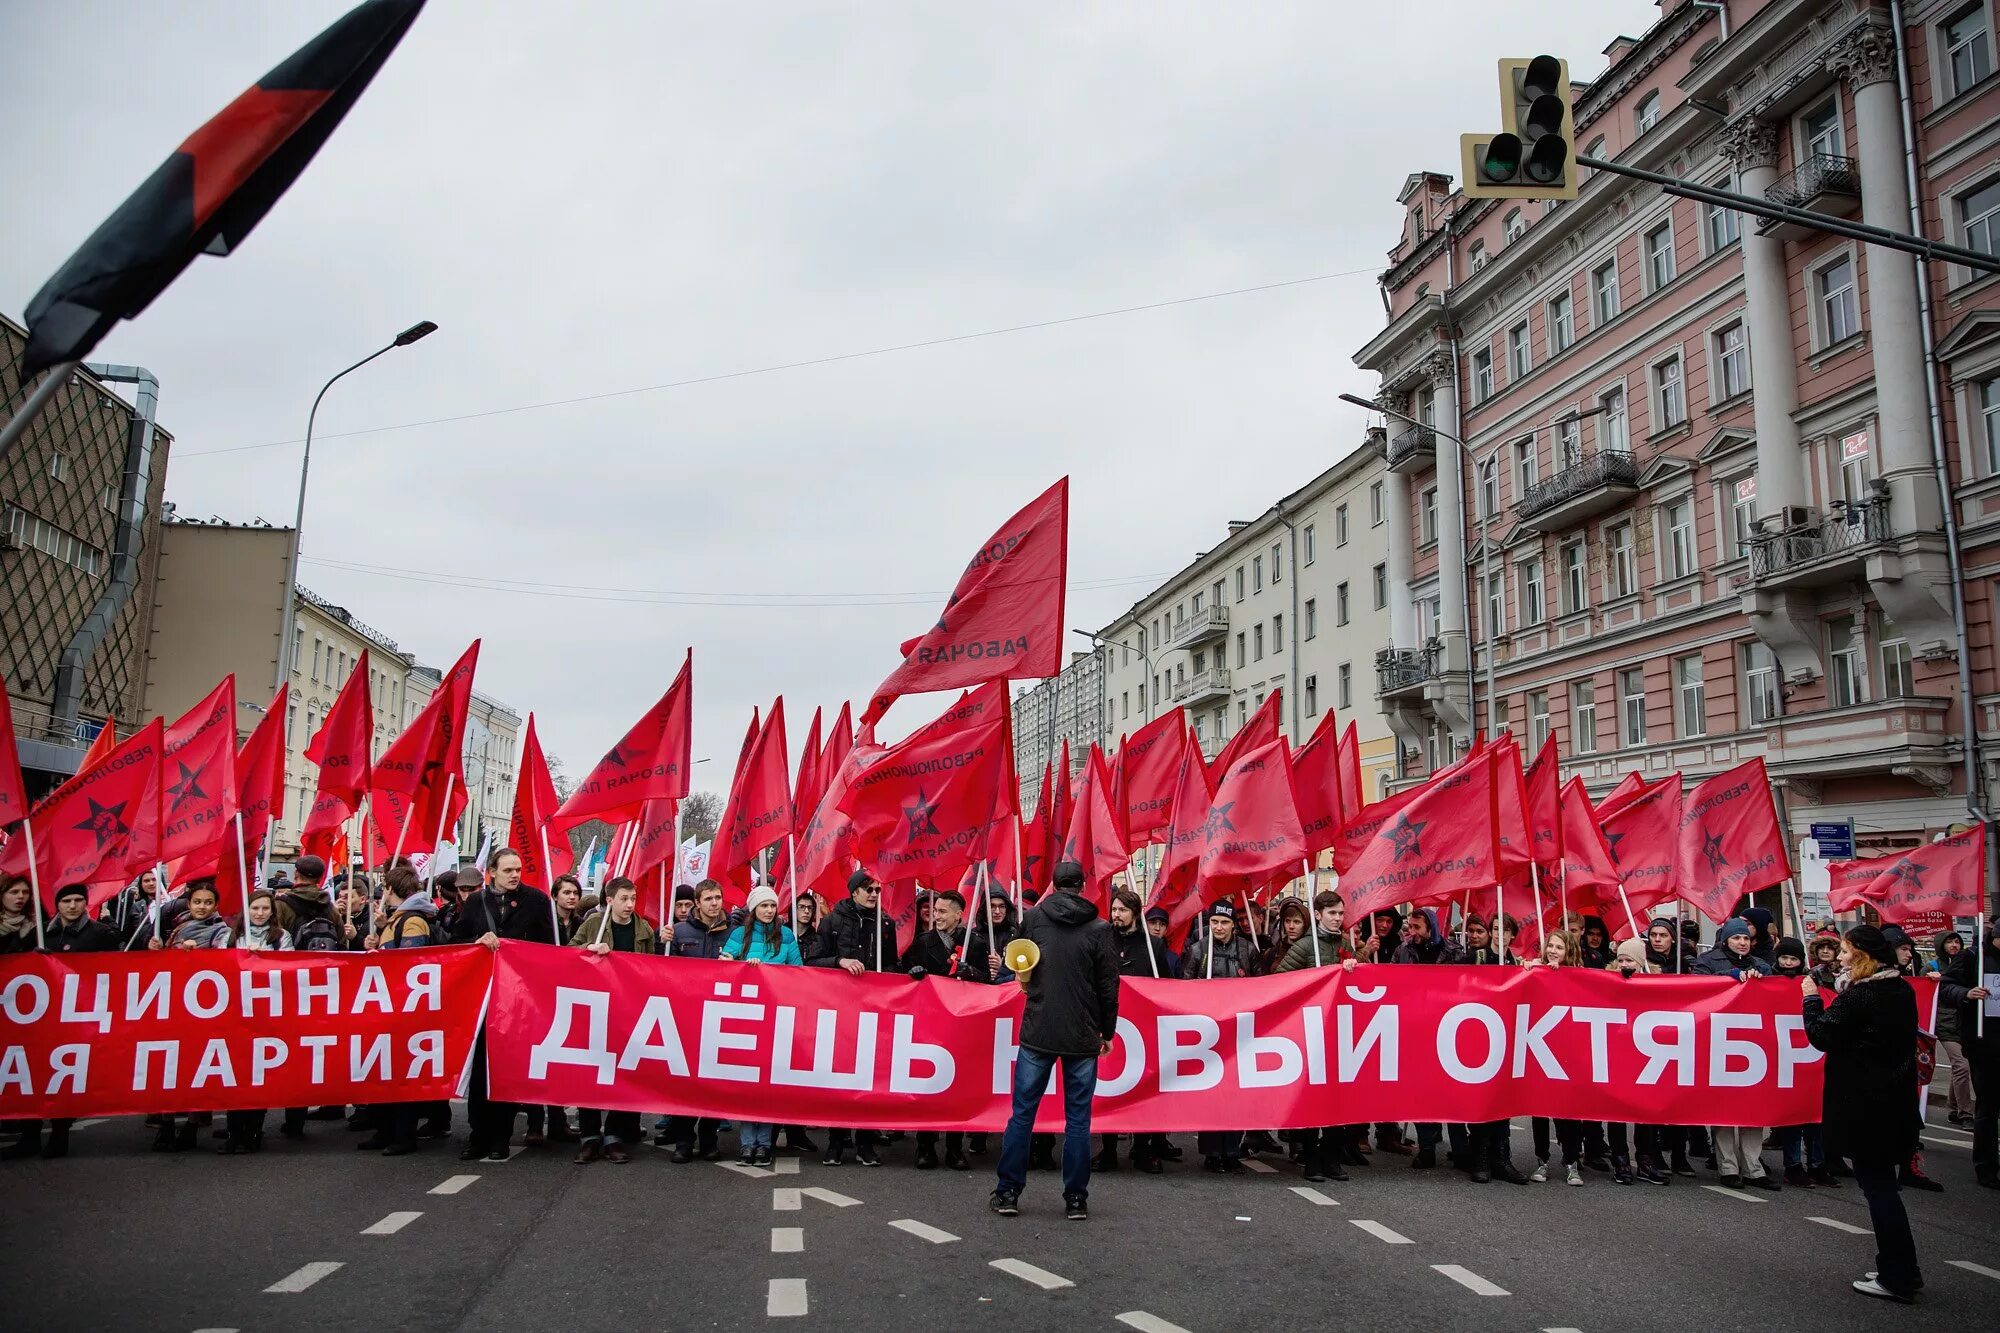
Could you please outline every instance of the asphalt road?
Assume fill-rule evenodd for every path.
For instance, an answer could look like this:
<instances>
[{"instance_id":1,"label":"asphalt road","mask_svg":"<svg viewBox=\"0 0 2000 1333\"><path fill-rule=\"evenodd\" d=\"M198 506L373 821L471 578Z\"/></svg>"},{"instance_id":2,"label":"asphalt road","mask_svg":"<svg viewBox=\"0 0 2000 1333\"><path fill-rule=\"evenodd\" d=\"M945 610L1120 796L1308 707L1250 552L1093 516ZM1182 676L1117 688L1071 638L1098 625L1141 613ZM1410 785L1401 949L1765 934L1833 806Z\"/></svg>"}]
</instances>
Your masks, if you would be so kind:
<instances>
[{"instance_id":1,"label":"asphalt road","mask_svg":"<svg viewBox=\"0 0 2000 1333\"><path fill-rule=\"evenodd\" d=\"M677 1167L648 1145L627 1165L574 1166L560 1147L518 1151L509 1162L462 1163L445 1143L400 1160L355 1152L342 1125L315 1122L304 1144L278 1138L258 1157L154 1154L137 1119L85 1122L66 1161L0 1163L0 1317L9 1329L313 1330L740 1329L811 1326L853 1331L1045 1328L1246 1333L1264 1329L1779 1330L2000 1329L2000 1195L1973 1187L1967 1135L1940 1127L1931 1137L1930 1165L1945 1194L1906 1194L1929 1286L1914 1309L1862 1299L1845 1286L1873 1264L1865 1207L1856 1188L1743 1195L1681 1178L1665 1189L1588 1174L1586 1187L1473 1185L1448 1168L1423 1174L1380 1154L1349 1183L1308 1187L1282 1158L1239 1178L1205 1175L1189 1159L1156 1178L1126 1171L1093 1179L1091 1221L1064 1222L1057 1176L1034 1173L1016 1220L987 1213L992 1154L967 1173L913 1171L910 1140L889 1146L882 1168L828 1167L781 1152L777 1174L701 1163ZM1516 1161L1528 1157L1525 1125L1515 1133Z\"/></svg>"}]
</instances>

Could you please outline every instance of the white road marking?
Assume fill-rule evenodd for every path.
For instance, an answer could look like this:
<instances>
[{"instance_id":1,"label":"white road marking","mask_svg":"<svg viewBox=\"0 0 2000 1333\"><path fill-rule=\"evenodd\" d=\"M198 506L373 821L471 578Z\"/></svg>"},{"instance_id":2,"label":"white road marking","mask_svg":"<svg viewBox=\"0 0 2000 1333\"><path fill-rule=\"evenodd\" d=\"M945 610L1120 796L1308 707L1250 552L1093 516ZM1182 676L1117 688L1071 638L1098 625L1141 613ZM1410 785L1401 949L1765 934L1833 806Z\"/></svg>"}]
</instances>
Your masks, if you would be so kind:
<instances>
[{"instance_id":1,"label":"white road marking","mask_svg":"<svg viewBox=\"0 0 2000 1333\"><path fill-rule=\"evenodd\" d=\"M860 1205L860 1200L832 1190L820 1187L806 1187L796 1192L805 1197L810 1197L842 1208Z\"/></svg>"},{"instance_id":2,"label":"white road marking","mask_svg":"<svg viewBox=\"0 0 2000 1333\"><path fill-rule=\"evenodd\" d=\"M1292 1186L1289 1191L1312 1203L1322 1206L1338 1206L1337 1201L1317 1189L1306 1186Z\"/></svg>"},{"instance_id":3,"label":"white road marking","mask_svg":"<svg viewBox=\"0 0 2000 1333\"><path fill-rule=\"evenodd\" d=\"M454 1175L427 1192L433 1195L456 1195L482 1178L477 1175Z\"/></svg>"},{"instance_id":4,"label":"white road marking","mask_svg":"<svg viewBox=\"0 0 2000 1333\"><path fill-rule=\"evenodd\" d=\"M804 1230L799 1227L773 1227L771 1235L771 1253L798 1253L804 1251Z\"/></svg>"},{"instance_id":5,"label":"white road marking","mask_svg":"<svg viewBox=\"0 0 2000 1333\"><path fill-rule=\"evenodd\" d=\"M956 1235L914 1219L900 1219L889 1222L890 1226L923 1240L938 1244L956 1241L961 1239Z\"/></svg>"},{"instance_id":6,"label":"white road marking","mask_svg":"<svg viewBox=\"0 0 2000 1333\"><path fill-rule=\"evenodd\" d=\"M1701 1186L1701 1188L1725 1197L1741 1202L1755 1204L1763 1204L1765 1200L1750 1194L1745 1190L1710 1184Z\"/></svg>"},{"instance_id":7,"label":"white road marking","mask_svg":"<svg viewBox=\"0 0 2000 1333\"><path fill-rule=\"evenodd\" d=\"M1476 1295L1485 1296L1509 1296L1511 1292L1457 1264L1431 1265L1433 1270L1465 1287Z\"/></svg>"},{"instance_id":8,"label":"white road marking","mask_svg":"<svg viewBox=\"0 0 2000 1333\"><path fill-rule=\"evenodd\" d=\"M1551 1328L1542 1330L1542 1333L1581 1333L1581 1330L1573 1328L1564 1327L1562 1328Z\"/></svg>"},{"instance_id":9,"label":"white road marking","mask_svg":"<svg viewBox=\"0 0 2000 1333\"><path fill-rule=\"evenodd\" d=\"M1035 1285L1045 1290L1051 1290L1075 1286L1071 1281L1049 1271L1015 1258L1003 1258L990 1261L990 1266Z\"/></svg>"},{"instance_id":10,"label":"white road marking","mask_svg":"<svg viewBox=\"0 0 2000 1333\"><path fill-rule=\"evenodd\" d=\"M266 1294L286 1294L304 1292L319 1281L342 1268L344 1263L336 1261L316 1261L304 1265L286 1277L264 1289Z\"/></svg>"},{"instance_id":11,"label":"white road marking","mask_svg":"<svg viewBox=\"0 0 2000 1333\"><path fill-rule=\"evenodd\" d=\"M773 1191L773 1211L800 1211L802 1206L800 1188L775 1187Z\"/></svg>"},{"instance_id":12,"label":"white road marking","mask_svg":"<svg viewBox=\"0 0 2000 1333\"><path fill-rule=\"evenodd\" d=\"M1414 1243L1411 1239L1375 1221L1369 1220L1352 1220L1353 1225L1388 1244L1410 1244Z\"/></svg>"},{"instance_id":13,"label":"white road marking","mask_svg":"<svg viewBox=\"0 0 2000 1333\"><path fill-rule=\"evenodd\" d=\"M795 1157L776 1158L771 1169L775 1174L784 1175L798 1175L800 1171L800 1159Z\"/></svg>"},{"instance_id":14,"label":"white road marking","mask_svg":"<svg viewBox=\"0 0 2000 1333\"><path fill-rule=\"evenodd\" d=\"M1972 1145L1969 1139L1955 1139L1938 1137L1934 1131L1922 1135L1922 1142L1928 1147L1946 1147L1969 1150Z\"/></svg>"},{"instance_id":15,"label":"white road marking","mask_svg":"<svg viewBox=\"0 0 2000 1333\"><path fill-rule=\"evenodd\" d=\"M717 1162L716 1165L724 1169L738 1174L755 1178L766 1178L776 1173L767 1169L731 1162Z\"/></svg>"},{"instance_id":16,"label":"white road marking","mask_svg":"<svg viewBox=\"0 0 2000 1333\"><path fill-rule=\"evenodd\" d=\"M86 1118L75 1120L70 1127L73 1132L83 1130L105 1122L107 1118Z\"/></svg>"},{"instance_id":17,"label":"white road marking","mask_svg":"<svg viewBox=\"0 0 2000 1333\"><path fill-rule=\"evenodd\" d=\"M1806 1220L1852 1235L1872 1235L1871 1229L1854 1225L1850 1223L1824 1216L1810 1216Z\"/></svg>"},{"instance_id":18,"label":"white road marking","mask_svg":"<svg viewBox=\"0 0 2000 1333\"><path fill-rule=\"evenodd\" d=\"M362 1230L361 1235L394 1235L412 1222L420 1218L423 1214L417 1211L396 1211L390 1213L377 1222Z\"/></svg>"},{"instance_id":19,"label":"white road marking","mask_svg":"<svg viewBox=\"0 0 2000 1333\"><path fill-rule=\"evenodd\" d=\"M1184 1328L1144 1311L1131 1311L1115 1315L1117 1321L1143 1333L1189 1333Z\"/></svg>"},{"instance_id":20,"label":"white road marking","mask_svg":"<svg viewBox=\"0 0 2000 1333\"><path fill-rule=\"evenodd\" d=\"M194 1333L239 1333L239 1330L234 1328L217 1328L215 1329L199 1329L194 1331Z\"/></svg>"},{"instance_id":21,"label":"white road marking","mask_svg":"<svg viewBox=\"0 0 2000 1333\"><path fill-rule=\"evenodd\" d=\"M1971 1261L1957 1259L1946 1261L1951 1265L1973 1273L2000 1281L2000 1271Z\"/></svg>"},{"instance_id":22,"label":"white road marking","mask_svg":"<svg viewBox=\"0 0 2000 1333\"><path fill-rule=\"evenodd\" d=\"M1251 1172L1261 1174L1275 1174L1278 1169L1271 1165L1255 1158L1244 1158L1241 1163L1245 1169Z\"/></svg>"},{"instance_id":23,"label":"white road marking","mask_svg":"<svg viewBox=\"0 0 2000 1333\"><path fill-rule=\"evenodd\" d=\"M767 1299L767 1317L798 1317L808 1314L808 1302L806 1280L801 1278L774 1278L769 1280Z\"/></svg>"}]
</instances>

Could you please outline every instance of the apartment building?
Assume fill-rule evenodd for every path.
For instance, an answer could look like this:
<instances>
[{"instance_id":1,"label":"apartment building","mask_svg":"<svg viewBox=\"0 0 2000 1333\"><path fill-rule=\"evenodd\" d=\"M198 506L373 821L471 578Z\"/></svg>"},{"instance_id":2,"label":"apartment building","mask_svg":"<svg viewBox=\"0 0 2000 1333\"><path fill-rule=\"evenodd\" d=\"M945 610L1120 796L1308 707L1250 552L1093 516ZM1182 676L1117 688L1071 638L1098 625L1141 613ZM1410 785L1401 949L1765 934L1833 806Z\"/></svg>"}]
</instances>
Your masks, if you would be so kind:
<instances>
[{"instance_id":1,"label":"apartment building","mask_svg":"<svg viewBox=\"0 0 2000 1333\"><path fill-rule=\"evenodd\" d=\"M1072 652L1070 661L1058 675L1017 691L1012 699L1016 774L1020 789L1020 810L1032 814L1040 799L1044 771L1053 772L1067 746L1072 779L1081 774L1091 744L1107 745L1103 659L1100 652Z\"/></svg>"},{"instance_id":2,"label":"apartment building","mask_svg":"<svg viewBox=\"0 0 2000 1333\"><path fill-rule=\"evenodd\" d=\"M1401 779L1416 779L1465 750L1478 731L1509 726L1532 748L1554 735L1568 771L1600 790L1627 770L1700 776L1761 754L1795 835L1811 820L1852 819L1860 851L1910 845L1991 801L1997 692L1990 625L2000 558L2000 278L1694 203L1608 172L1589 176L1574 202L1466 201L1440 173L1414 172L1399 193L1403 224L1382 279L1390 319L1355 361L1378 374L1386 427L1371 438L1387 466L1391 614L1376 677ZM1993 253L2000 250L2000 97L1992 0L1883 6L1852 0L1733 0L1724 7L1665 0L1652 27L1606 47L1607 69L1576 92L1577 140L1585 153Z\"/></svg>"}]
</instances>

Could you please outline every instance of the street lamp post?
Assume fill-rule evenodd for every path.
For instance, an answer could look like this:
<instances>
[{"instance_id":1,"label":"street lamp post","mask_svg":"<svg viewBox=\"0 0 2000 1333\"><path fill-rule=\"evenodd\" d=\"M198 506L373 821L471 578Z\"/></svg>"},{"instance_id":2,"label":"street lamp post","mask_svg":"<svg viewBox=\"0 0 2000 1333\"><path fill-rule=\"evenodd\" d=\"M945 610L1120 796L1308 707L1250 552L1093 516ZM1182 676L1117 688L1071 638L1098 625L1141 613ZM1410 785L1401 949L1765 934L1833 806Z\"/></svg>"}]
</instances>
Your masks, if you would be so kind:
<instances>
[{"instance_id":1,"label":"street lamp post","mask_svg":"<svg viewBox=\"0 0 2000 1333\"><path fill-rule=\"evenodd\" d=\"M339 372L326 382L314 399L309 416L300 473L292 541L290 547L284 603L281 618L281 639L274 691L287 681L293 667L292 655L295 636L296 595L303 517L306 499L312 437L318 407L329 389L342 378L390 351L413 344L437 330L438 325L426 319L406 329L388 344Z\"/></svg>"}]
</instances>

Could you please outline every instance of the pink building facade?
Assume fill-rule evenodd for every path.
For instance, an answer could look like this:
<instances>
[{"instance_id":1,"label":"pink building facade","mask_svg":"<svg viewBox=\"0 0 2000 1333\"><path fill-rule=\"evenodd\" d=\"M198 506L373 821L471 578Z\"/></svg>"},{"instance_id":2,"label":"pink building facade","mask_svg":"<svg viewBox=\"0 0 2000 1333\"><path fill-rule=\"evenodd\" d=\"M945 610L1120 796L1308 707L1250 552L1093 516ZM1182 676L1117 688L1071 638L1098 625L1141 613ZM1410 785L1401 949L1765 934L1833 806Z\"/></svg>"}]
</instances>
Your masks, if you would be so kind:
<instances>
[{"instance_id":1,"label":"pink building facade","mask_svg":"<svg viewBox=\"0 0 2000 1333\"><path fill-rule=\"evenodd\" d=\"M1860 854L1910 845L1992 803L2000 766L2000 687L1992 626L2000 560L2000 277L1709 208L1611 173L1586 173L1579 199L1564 203L1464 200L1445 176L1420 171L1403 188L1404 226L1382 278L1390 321L1355 359L1380 376L1387 424L1374 441L1389 462L1384 519L1395 599L1377 681L1407 781L1451 760L1481 731L1507 725L1533 747L1553 734L1569 772L1600 792L1628 770L1696 777L1763 755L1794 839L1815 819L1852 819ZM1993 253L2000 250L2000 96L1993 0L1881 5L1854 0L1733 0L1724 7L1668 0L1643 36L1612 41L1604 74L1576 91L1577 142L1584 153ZM1975 737L1969 780L1961 680L1970 677Z\"/></svg>"}]
</instances>

